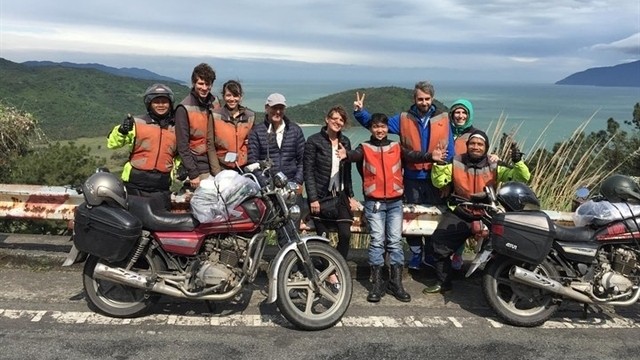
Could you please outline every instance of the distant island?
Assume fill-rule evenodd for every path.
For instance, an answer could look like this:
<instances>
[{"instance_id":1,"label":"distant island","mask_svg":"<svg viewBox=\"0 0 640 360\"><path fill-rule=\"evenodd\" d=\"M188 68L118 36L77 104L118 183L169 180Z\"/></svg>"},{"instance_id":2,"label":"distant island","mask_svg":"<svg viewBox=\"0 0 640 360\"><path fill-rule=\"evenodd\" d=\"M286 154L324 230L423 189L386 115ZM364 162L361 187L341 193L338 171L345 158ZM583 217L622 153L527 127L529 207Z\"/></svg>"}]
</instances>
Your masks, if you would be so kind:
<instances>
[{"instance_id":1,"label":"distant island","mask_svg":"<svg viewBox=\"0 0 640 360\"><path fill-rule=\"evenodd\" d=\"M633 62L607 67L592 68L579 72L573 74L555 83L557 85L585 85L596 86L619 87L640 87L640 60Z\"/></svg>"}]
</instances>

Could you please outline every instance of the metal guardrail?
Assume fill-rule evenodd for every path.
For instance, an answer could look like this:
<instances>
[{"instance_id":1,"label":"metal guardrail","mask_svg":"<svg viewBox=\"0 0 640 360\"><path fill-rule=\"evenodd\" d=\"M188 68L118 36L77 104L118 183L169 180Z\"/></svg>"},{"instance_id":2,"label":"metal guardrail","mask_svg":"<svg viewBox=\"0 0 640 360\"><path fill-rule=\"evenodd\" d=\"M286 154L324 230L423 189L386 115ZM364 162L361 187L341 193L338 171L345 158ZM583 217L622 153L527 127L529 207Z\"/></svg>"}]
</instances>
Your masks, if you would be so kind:
<instances>
[{"instance_id":1,"label":"metal guardrail","mask_svg":"<svg viewBox=\"0 0 640 360\"><path fill-rule=\"evenodd\" d=\"M75 208L85 199L74 188L58 186L46 186L11 184L0 184L0 218L11 219L39 219L73 221ZM403 235L431 235L436 228L444 207L426 206L407 204L404 208ZM552 211L545 211L554 222L566 225L573 225L572 213ZM366 233L367 229L363 224L361 210L355 210L354 215L354 222L352 226L352 233ZM180 208L185 208L186 201L180 196L173 199L175 205Z\"/></svg>"}]
</instances>

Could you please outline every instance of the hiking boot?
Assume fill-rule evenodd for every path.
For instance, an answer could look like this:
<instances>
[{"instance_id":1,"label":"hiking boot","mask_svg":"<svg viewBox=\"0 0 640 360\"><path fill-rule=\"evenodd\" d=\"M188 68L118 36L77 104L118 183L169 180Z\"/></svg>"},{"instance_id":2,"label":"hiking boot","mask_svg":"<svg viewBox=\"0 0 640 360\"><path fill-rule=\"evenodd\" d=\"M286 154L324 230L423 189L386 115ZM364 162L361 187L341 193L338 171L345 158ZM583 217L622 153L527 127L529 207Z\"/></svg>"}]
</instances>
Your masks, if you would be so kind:
<instances>
[{"instance_id":1,"label":"hiking boot","mask_svg":"<svg viewBox=\"0 0 640 360\"><path fill-rule=\"evenodd\" d=\"M371 269L372 287L367 297L367 302L379 302L382 296L384 296L384 281L382 278L382 266L372 266Z\"/></svg>"},{"instance_id":2,"label":"hiking boot","mask_svg":"<svg viewBox=\"0 0 640 360\"><path fill-rule=\"evenodd\" d=\"M442 284L438 283L434 285L428 286L424 289L423 289L422 293L426 295L442 293L444 293L452 290L452 285L450 284Z\"/></svg>"},{"instance_id":3,"label":"hiking boot","mask_svg":"<svg viewBox=\"0 0 640 360\"><path fill-rule=\"evenodd\" d=\"M386 291L389 294L394 296L398 300L402 302L411 302L411 296L407 293L403 287L402 282L402 273L403 265L392 265L390 273L390 281Z\"/></svg>"}]
</instances>

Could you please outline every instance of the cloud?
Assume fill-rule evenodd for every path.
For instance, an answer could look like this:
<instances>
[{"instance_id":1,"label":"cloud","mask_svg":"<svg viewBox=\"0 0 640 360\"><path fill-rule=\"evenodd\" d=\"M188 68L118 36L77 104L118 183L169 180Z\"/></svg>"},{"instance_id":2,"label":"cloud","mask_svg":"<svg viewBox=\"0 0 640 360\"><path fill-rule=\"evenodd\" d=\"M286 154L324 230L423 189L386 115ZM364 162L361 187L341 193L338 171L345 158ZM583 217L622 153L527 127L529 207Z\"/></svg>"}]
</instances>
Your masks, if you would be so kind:
<instances>
[{"instance_id":1,"label":"cloud","mask_svg":"<svg viewBox=\"0 0 640 360\"><path fill-rule=\"evenodd\" d=\"M620 52L626 54L634 55L640 57L640 32L639 32L626 38L609 43L605 44L597 44L591 47L591 49L596 50L603 50Z\"/></svg>"},{"instance_id":2,"label":"cloud","mask_svg":"<svg viewBox=\"0 0 640 360\"><path fill-rule=\"evenodd\" d=\"M316 63L403 68L436 68L483 71L519 71L521 66L530 66L529 72L518 72L533 79L555 79L560 71L564 72L576 65L612 65L631 56L639 57L640 6L637 0L617 0L615 6L604 0L539 0L532 2L517 0L444 0L426 3L422 0L356 0L341 2L310 0L282 0L267 2L240 0L224 2L193 1L180 6L172 0L155 0L153 4L131 1L92 2L75 0L60 0L53 2L23 0L19 2L6 1L0 2L0 56L61 51L96 54L97 58L107 55L134 56L201 57L298 61ZM535 67L553 61L554 66ZM140 68L145 64L129 64Z\"/></svg>"}]
</instances>

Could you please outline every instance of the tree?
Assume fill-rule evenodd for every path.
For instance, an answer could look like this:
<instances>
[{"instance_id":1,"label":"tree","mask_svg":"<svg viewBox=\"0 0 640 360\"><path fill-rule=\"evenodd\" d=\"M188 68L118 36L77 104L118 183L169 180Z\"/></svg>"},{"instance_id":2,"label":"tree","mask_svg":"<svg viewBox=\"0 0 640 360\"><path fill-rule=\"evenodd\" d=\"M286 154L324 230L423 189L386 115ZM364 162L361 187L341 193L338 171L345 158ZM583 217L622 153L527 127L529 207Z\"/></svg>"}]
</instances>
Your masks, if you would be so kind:
<instances>
[{"instance_id":1,"label":"tree","mask_svg":"<svg viewBox=\"0 0 640 360\"><path fill-rule=\"evenodd\" d=\"M30 146L30 143L43 137L42 133L39 128L36 119L29 113L21 111L13 107L6 105L0 100L0 179L2 178L2 174L6 174L10 168L9 163L11 159L26 154Z\"/></svg>"},{"instance_id":2,"label":"tree","mask_svg":"<svg viewBox=\"0 0 640 360\"><path fill-rule=\"evenodd\" d=\"M41 147L30 150L23 156L13 159L10 163L11 170L8 174L7 182L14 183L33 184L50 186L79 185L99 166L103 165L107 159L88 156L89 148L85 146L76 146L75 144L63 145L56 143L45 147Z\"/></svg>"}]
</instances>

